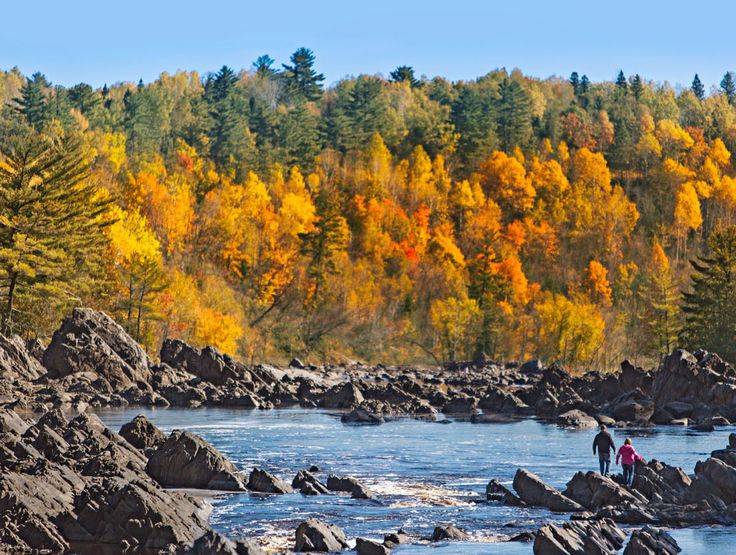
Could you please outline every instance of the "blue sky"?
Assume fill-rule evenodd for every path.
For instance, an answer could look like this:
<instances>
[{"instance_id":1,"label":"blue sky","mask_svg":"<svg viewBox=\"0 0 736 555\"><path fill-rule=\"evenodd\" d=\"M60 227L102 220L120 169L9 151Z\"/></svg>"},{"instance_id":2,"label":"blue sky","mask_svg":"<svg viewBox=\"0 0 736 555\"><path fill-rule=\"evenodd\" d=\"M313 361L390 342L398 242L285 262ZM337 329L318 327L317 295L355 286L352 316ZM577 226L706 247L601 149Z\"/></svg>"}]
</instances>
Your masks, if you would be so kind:
<instances>
[{"instance_id":1,"label":"blue sky","mask_svg":"<svg viewBox=\"0 0 736 555\"><path fill-rule=\"evenodd\" d=\"M399 64L413 65L419 75L443 75L453 80L474 78L498 67L519 68L533 76L568 75L575 69L595 80L612 80L619 69L661 82L688 85L697 71L707 88L719 82L725 70L736 70L736 41L732 38L736 7L728 2L621 0L616 2L507 0L503 1L444 0L289 1L180 0L46 1L3 3L0 36L0 68L7 69L17 65L26 75L40 69L52 82L67 85L83 81L97 86L118 81L153 80L160 72L184 69L212 72L224 64L247 69L258 55L268 53L281 65L298 46L314 49L318 68L331 84L346 75L388 73Z\"/></svg>"}]
</instances>

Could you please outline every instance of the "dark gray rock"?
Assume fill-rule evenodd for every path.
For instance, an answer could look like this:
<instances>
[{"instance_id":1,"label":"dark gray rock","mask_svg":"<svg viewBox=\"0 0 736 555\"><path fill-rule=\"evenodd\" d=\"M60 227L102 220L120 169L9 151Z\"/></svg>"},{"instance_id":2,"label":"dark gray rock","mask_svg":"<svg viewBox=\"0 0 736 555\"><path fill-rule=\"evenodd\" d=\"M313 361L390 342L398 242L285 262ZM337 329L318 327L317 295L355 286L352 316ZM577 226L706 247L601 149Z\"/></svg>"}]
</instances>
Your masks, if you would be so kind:
<instances>
[{"instance_id":1,"label":"dark gray rock","mask_svg":"<svg viewBox=\"0 0 736 555\"><path fill-rule=\"evenodd\" d=\"M436 542L449 540L466 541L471 537L466 532L452 525L447 525L443 526L436 526L431 537L431 541Z\"/></svg>"},{"instance_id":2,"label":"dark gray rock","mask_svg":"<svg viewBox=\"0 0 736 555\"><path fill-rule=\"evenodd\" d=\"M299 525L296 531L295 552L324 552L329 553L341 551L349 546L345 535L343 531L335 525L323 522L316 519L309 519Z\"/></svg>"},{"instance_id":3,"label":"dark gray rock","mask_svg":"<svg viewBox=\"0 0 736 555\"><path fill-rule=\"evenodd\" d=\"M354 499L372 499L373 495L368 488L352 477L340 477L333 475L328 475L327 488L332 491L343 492L349 492Z\"/></svg>"},{"instance_id":4,"label":"dark gray rock","mask_svg":"<svg viewBox=\"0 0 736 555\"><path fill-rule=\"evenodd\" d=\"M681 549L674 539L665 531L660 529L656 529L645 526L644 528L634 531L624 551L624 555L675 555L681 551Z\"/></svg>"},{"instance_id":5,"label":"dark gray rock","mask_svg":"<svg viewBox=\"0 0 736 555\"><path fill-rule=\"evenodd\" d=\"M166 436L149 419L142 415L138 415L132 421L125 424L121 427L119 434L135 447L142 450L156 449L166 441Z\"/></svg>"},{"instance_id":6,"label":"dark gray rock","mask_svg":"<svg viewBox=\"0 0 736 555\"><path fill-rule=\"evenodd\" d=\"M260 493L277 494L293 493L292 487L282 480L262 469L256 467L251 471L247 486L249 490Z\"/></svg>"},{"instance_id":7,"label":"dark gray rock","mask_svg":"<svg viewBox=\"0 0 736 555\"><path fill-rule=\"evenodd\" d=\"M62 378L71 374L89 372L101 376L116 387L136 386L149 384L151 379L150 362L144 350L107 314L86 308L76 308L73 312L72 316L64 320L60 329L55 332L51 341L43 356L43 362L50 378Z\"/></svg>"},{"instance_id":8,"label":"dark gray rock","mask_svg":"<svg viewBox=\"0 0 736 555\"><path fill-rule=\"evenodd\" d=\"M211 445L202 438L192 433L175 430L150 456L146 469L149 475L163 486L234 491L243 491L247 489L242 477L233 464Z\"/></svg>"},{"instance_id":9,"label":"dark gray rock","mask_svg":"<svg viewBox=\"0 0 736 555\"><path fill-rule=\"evenodd\" d=\"M513 480L513 487L521 500L528 505L544 507L556 512L575 512L583 510L583 507L578 503L562 494L560 491L544 483L539 477L525 469L518 469Z\"/></svg>"}]
</instances>

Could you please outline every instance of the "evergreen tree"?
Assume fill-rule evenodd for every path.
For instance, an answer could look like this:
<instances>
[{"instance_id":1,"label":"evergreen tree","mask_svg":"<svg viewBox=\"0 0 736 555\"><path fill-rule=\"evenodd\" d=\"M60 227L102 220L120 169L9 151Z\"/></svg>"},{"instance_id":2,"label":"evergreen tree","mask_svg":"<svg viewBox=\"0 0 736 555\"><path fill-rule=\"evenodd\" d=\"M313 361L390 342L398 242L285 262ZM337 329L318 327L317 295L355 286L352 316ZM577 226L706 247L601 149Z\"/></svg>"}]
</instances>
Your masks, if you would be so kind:
<instances>
[{"instance_id":1,"label":"evergreen tree","mask_svg":"<svg viewBox=\"0 0 736 555\"><path fill-rule=\"evenodd\" d=\"M532 135L531 116L531 100L528 94L516 80L506 78L501 83L499 87L500 98L498 106L497 131L502 147L506 152L511 152L516 146L527 147Z\"/></svg>"},{"instance_id":2,"label":"evergreen tree","mask_svg":"<svg viewBox=\"0 0 736 555\"><path fill-rule=\"evenodd\" d=\"M497 130L497 92L484 83L478 84L462 85L457 100L452 104L451 119L460 136L458 144L457 155L463 169L466 174L474 171L479 163L491 154L492 150L498 146Z\"/></svg>"},{"instance_id":3,"label":"evergreen tree","mask_svg":"<svg viewBox=\"0 0 736 555\"><path fill-rule=\"evenodd\" d=\"M693 349L701 348L715 352L732 362L736 360L736 288L736 225L715 230L708 240L710 252L708 256L701 256L691 262L693 270L690 279L690 291L683 295L682 309L685 319L681 338L686 348Z\"/></svg>"},{"instance_id":4,"label":"evergreen tree","mask_svg":"<svg viewBox=\"0 0 736 555\"><path fill-rule=\"evenodd\" d=\"M573 91L576 97L580 94L580 79L578 74L575 70L570 74L569 82L573 88Z\"/></svg>"},{"instance_id":5,"label":"evergreen tree","mask_svg":"<svg viewBox=\"0 0 736 555\"><path fill-rule=\"evenodd\" d=\"M404 66L399 66L389 74L390 81L395 82L407 82L413 88L419 85L421 83L415 77L414 69L410 66L402 65Z\"/></svg>"},{"instance_id":6,"label":"evergreen tree","mask_svg":"<svg viewBox=\"0 0 736 555\"><path fill-rule=\"evenodd\" d=\"M312 168L316 157L319 152L318 135L318 118L310 112L307 102L302 100L295 104L283 118L280 128L278 145L284 152L284 162L290 166L295 165L307 170Z\"/></svg>"},{"instance_id":7,"label":"evergreen tree","mask_svg":"<svg viewBox=\"0 0 736 555\"><path fill-rule=\"evenodd\" d=\"M584 74L580 79L578 98L578 102L582 108L586 109L588 105L589 101L588 94L590 91L590 82L588 77Z\"/></svg>"},{"instance_id":8,"label":"evergreen tree","mask_svg":"<svg viewBox=\"0 0 736 555\"><path fill-rule=\"evenodd\" d=\"M698 75L696 73L692 82L691 89L694 94L699 100L703 100L705 97L705 89Z\"/></svg>"},{"instance_id":9,"label":"evergreen tree","mask_svg":"<svg viewBox=\"0 0 736 555\"><path fill-rule=\"evenodd\" d=\"M64 129L71 129L75 122L71 113L72 106L69 100L67 89L57 85L49 96L48 101L48 114L49 118L58 121Z\"/></svg>"},{"instance_id":10,"label":"evergreen tree","mask_svg":"<svg viewBox=\"0 0 736 555\"><path fill-rule=\"evenodd\" d=\"M27 123L39 130L46 124L50 117L48 102L46 91L50 86L44 75L37 71L28 79L20 90L21 96L16 101L18 105L18 111L24 116Z\"/></svg>"},{"instance_id":11,"label":"evergreen tree","mask_svg":"<svg viewBox=\"0 0 736 555\"><path fill-rule=\"evenodd\" d=\"M639 74L635 74L632 79L631 84L631 90L634 97L637 101L640 100L641 96L643 92L643 85L642 80Z\"/></svg>"},{"instance_id":12,"label":"evergreen tree","mask_svg":"<svg viewBox=\"0 0 736 555\"><path fill-rule=\"evenodd\" d=\"M272 67L275 62L275 60L266 54L258 57L254 63L252 64L255 71L256 76L262 79L275 76L278 72Z\"/></svg>"},{"instance_id":13,"label":"evergreen tree","mask_svg":"<svg viewBox=\"0 0 736 555\"><path fill-rule=\"evenodd\" d=\"M628 86L628 83L626 78L622 70L620 70L618 74L615 82L617 87L622 90L627 90Z\"/></svg>"},{"instance_id":14,"label":"evergreen tree","mask_svg":"<svg viewBox=\"0 0 736 555\"><path fill-rule=\"evenodd\" d=\"M68 296L78 285L75 281L81 279L76 269L102 247L104 236L100 231L105 224L102 215L108 208L109 202L99 195L96 187L86 179L89 167L80 143L68 139L55 140L27 132L13 138L12 142L0 145L3 162L0 166L0 282L2 286L2 333L16 331L14 327L15 306L18 295L43 286L46 296Z\"/></svg>"},{"instance_id":15,"label":"evergreen tree","mask_svg":"<svg viewBox=\"0 0 736 555\"><path fill-rule=\"evenodd\" d=\"M85 83L80 83L68 89L68 94L69 100L72 106L86 116L89 115L101 105L102 101L100 97L91 86ZM102 97L106 99L108 92L106 84L102 90Z\"/></svg>"},{"instance_id":16,"label":"evergreen tree","mask_svg":"<svg viewBox=\"0 0 736 555\"><path fill-rule=\"evenodd\" d=\"M734 80L732 72L727 72L724 76L720 84L722 90L728 99L729 103L733 103L736 98L736 83Z\"/></svg>"},{"instance_id":17,"label":"evergreen tree","mask_svg":"<svg viewBox=\"0 0 736 555\"><path fill-rule=\"evenodd\" d=\"M323 74L317 73L314 69L315 55L310 49L302 47L294 52L290 59L292 65L283 65L284 71L283 76L287 84L290 91L294 94L299 95L309 101L316 101L322 96L322 83L325 78Z\"/></svg>"},{"instance_id":18,"label":"evergreen tree","mask_svg":"<svg viewBox=\"0 0 736 555\"><path fill-rule=\"evenodd\" d=\"M234 165L245 158L250 146L250 138L245 100L236 87L238 79L233 70L224 65L218 72L206 82L204 96L208 106L208 112L210 120L209 132L210 140L210 154L213 160L222 168L234 169Z\"/></svg>"},{"instance_id":19,"label":"evergreen tree","mask_svg":"<svg viewBox=\"0 0 736 555\"><path fill-rule=\"evenodd\" d=\"M580 83L580 94L583 95L587 94L590 90L590 82L588 77L584 74L581 78Z\"/></svg>"}]
</instances>

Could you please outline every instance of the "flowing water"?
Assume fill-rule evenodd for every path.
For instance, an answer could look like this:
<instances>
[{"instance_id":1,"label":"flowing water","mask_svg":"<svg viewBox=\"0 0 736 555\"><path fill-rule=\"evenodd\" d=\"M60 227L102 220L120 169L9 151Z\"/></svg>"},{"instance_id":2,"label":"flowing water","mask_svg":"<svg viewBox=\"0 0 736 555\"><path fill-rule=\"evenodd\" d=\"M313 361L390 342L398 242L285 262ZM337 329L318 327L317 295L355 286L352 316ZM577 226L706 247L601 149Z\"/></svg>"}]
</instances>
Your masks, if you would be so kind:
<instances>
[{"instance_id":1,"label":"flowing water","mask_svg":"<svg viewBox=\"0 0 736 555\"><path fill-rule=\"evenodd\" d=\"M202 435L245 472L258 465L289 482L298 471L316 464L323 472L317 476L325 480L328 473L354 476L366 484L376 495L377 501L354 500L347 496L258 495L246 493L220 495L213 500L212 527L232 537L265 537L271 547L293 546L293 534L299 523L313 516L339 525L351 539L357 536L378 539L401 528L414 535L429 536L436 524L453 524L472 533L473 542L404 546L394 551L397 555L433 553L438 555L496 553L531 554L531 544L502 541L524 530L536 529L543 521L567 519L543 510L514 508L484 502L485 484L494 477L509 485L518 466L527 468L552 485L562 488L577 470L596 470L598 460L592 454L593 431L569 430L531 420L493 424L475 424L459 421L439 423L400 418L380 426L352 426L341 424L338 415L318 410L294 409L259 411L220 409L144 409L133 408L99 411L99 415L114 431L137 414L144 414L165 432L180 428ZM662 427L649 430L628 430L638 451L647 459L655 458L692 472L695 462L727 444L728 428L705 434L675 427ZM672 531L686 554L736 553L736 528L704 528ZM617 444L623 442L625 431L613 430Z\"/></svg>"}]
</instances>

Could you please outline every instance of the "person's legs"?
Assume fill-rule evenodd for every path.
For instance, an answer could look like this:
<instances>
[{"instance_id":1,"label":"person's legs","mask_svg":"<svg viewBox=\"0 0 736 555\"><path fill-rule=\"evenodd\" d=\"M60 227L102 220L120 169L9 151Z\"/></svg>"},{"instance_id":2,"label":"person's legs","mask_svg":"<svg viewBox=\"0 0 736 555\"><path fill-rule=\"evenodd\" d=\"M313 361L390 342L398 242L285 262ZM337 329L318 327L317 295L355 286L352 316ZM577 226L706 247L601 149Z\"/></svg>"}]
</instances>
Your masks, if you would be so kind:
<instances>
[{"instance_id":1,"label":"person's legs","mask_svg":"<svg viewBox=\"0 0 736 555\"><path fill-rule=\"evenodd\" d=\"M605 475L605 471L606 461L604 458L600 457L599 459L600 473L601 475Z\"/></svg>"},{"instance_id":2,"label":"person's legs","mask_svg":"<svg viewBox=\"0 0 736 555\"><path fill-rule=\"evenodd\" d=\"M610 457L606 457L605 460L605 471L603 474L606 476L608 476L610 469Z\"/></svg>"},{"instance_id":3,"label":"person's legs","mask_svg":"<svg viewBox=\"0 0 736 555\"><path fill-rule=\"evenodd\" d=\"M632 480L633 476L633 465L626 464L622 464L623 470L623 478L625 485L630 486L630 481Z\"/></svg>"},{"instance_id":4,"label":"person's legs","mask_svg":"<svg viewBox=\"0 0 736 555\"><path fill-rule=\"evenodd\" d=\"M628 484L630 487L633 486L634 477L635 469L635 464L631 464L633 465L630 465L629 478L629 482Z\"/></svg>"}]
</instances>

